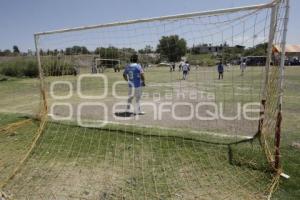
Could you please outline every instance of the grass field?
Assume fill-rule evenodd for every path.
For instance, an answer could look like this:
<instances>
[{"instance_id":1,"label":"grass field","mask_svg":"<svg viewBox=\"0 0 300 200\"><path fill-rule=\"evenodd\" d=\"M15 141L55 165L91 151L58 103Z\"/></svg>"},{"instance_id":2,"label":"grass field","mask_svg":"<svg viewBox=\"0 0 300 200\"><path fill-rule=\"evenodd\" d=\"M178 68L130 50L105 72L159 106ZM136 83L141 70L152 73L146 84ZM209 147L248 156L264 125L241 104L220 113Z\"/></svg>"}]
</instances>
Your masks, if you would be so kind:
<instances>
[{"instance_id":1,"label":"grass field","mask_svg":"<svg viewBox=\"0 0 300 200\"><path fill-rule=\"evenodd\" d=\"M215 135L200 134L201 130L215 133L220 131L218 127L225 127L229 125L218 120L211 123L198 123L191 121L181 124L172 122L168 118L158 121L151 120L149 107L146 116L138 121L132 119L125 123L139 126L110 124L101 129L80 127L72 123L64 123L48 122L43 134L27 162L22 166L21 171L2 189L15 199L261 199L266 198L266 192L271 179L262 153L257 142L229 146L221 143L227 143L238 140L237 135L250 136L255 133L256 123L237 122L232 129L221 128L223 133L235 137L219 137ZM234 68L226 72L224 80L217 80L215 68L207 67L197 71L193 69L187 82L181 81L181 74L177 72L169 73L167 68L151 68L146 71L147 86L144 91L152 95L156 93L164 94L168 91L202 90L216 95L216 101L225 102L228 108L232 108L232 102L246 102L259 101L261 73L261 68L249 68L244 77L240 76L239 71ZM279 187L272 199L300 199L300 175L299 170L300 160L299 137L300 124L300 96L300 67L291 67L286 69L285 92L283 111L284 115L282 139L282 164L284 172L291 176L289 180L281 179ZM0 83L1 98L0 103L0 127L10 123L24 119L25 116L37 113L40 101L38 80L32 79L11 78ZM15 166L25 154L31 143L39 123L34 121L15 130L0 134L0 182L4 181L12 172ZM94 94L104 89L103 85L97 84L96 80L89 80L83 84L85 94ZM105 71L109 79L109 89L114 82L121 79L121 74L110 71ZM75 88L76 77L71 76L47 78L47 85L56 80L69 80ZM75 106L82 101L78 96L74 95L69 101ZM59 87L56 94L61 95L66 94L66 87ZM127 95L126 86L122 86L117 90L121 94ZM113 102L112 93L109 93L104 102ZM92 117L93 113L89 111L86 118ZM50 106L54 101L49 94ZM159 102L164 102L165 98L161 98ZM142 127L149 124L148 128Z\"/></svg>"}]
</instances>

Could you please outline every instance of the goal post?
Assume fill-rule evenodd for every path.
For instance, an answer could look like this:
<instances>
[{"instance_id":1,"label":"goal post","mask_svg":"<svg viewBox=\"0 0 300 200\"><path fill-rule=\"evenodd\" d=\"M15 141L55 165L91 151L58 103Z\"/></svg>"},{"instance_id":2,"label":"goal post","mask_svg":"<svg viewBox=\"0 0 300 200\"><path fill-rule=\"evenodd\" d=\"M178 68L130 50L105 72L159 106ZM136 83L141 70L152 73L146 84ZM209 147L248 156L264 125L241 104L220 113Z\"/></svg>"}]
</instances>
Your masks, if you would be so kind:
<instances>
[{"instance_id":1,"label":"goal post","mask_svg":"<svg viewBox=\"0 0 300 200\"><path fill-rule=\"evenodd\" d=\"M280 46L281 50L280 59L280 75L278 87L279 87L278 108L277 118L276 122L275 141L275 155L274 168L280 172L280 144L282 128L281 122L282 124L282 108L283 100L284 80L284 70L286 54L286 44L287 32L289 17L289 13L290 5L289 0L287 0L286 3L286 9L284 14L283 27L283 33Z\"/></svg>"}]
</instances>

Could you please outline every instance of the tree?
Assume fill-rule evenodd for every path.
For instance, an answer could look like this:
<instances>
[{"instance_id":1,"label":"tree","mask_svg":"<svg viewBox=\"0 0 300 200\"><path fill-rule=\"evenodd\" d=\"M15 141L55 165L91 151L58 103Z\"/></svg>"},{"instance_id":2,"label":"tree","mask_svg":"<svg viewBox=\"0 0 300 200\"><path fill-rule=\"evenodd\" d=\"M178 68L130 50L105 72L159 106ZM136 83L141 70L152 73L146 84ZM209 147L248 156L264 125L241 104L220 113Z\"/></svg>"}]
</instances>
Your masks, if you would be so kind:
<instances>
[{"instance_id":1,"label":"tree","mask_svg":"<svg viewBox=\"0 0 300 200\"><path fill-rule=\"evenodd\" d=\"M245 50L245 46L237 45L235 46L228 46L224 47L224 51L222 53L222 58L220 58L224 61L222 62L231 62L233 60L239 60L242 55L243 54Z\"/></svg>"},{"instance_id":2,"label":"tree","mask_svg":"<svg viewBox=\"0 0 300 200\"><path fill-rule=\"evenodd\" d=\"M265 56L267 52L267 49L268 43L263 43L259 44L253 47L249 48L245 50L243 56Z\"/></svg>"},{"instance_id":3,"label":"tree","mask_svg":"<svg viewBox=\"0 0 300 200\"><path fill-rule=\"evenodd\" d=\"M65 49L65 54L67 55L71 55L72 53L72 48L69 47Z\"/></svg>"},{"instance_id":4,"label":"tree","mask_svg":"<svg viewBox=\"0 0 300 200\"><path fill-rule=\"evenodd\" d=\"M76 46L76 45L72 47L68 47L65 49L66 55L72 55L85 54L89 54L89 53L88 49L84 46Z\"/></svg>"},{"instance_id":5,"label":"tree","mask_svg":"<svg viewBox=\"0 0 300 200\"><path fill-rule=\"evenodd\" d=\"M58 55L58 50L56 49L54 49L53 53L55 56Z\"/></svg>"},{"instance_id":6,"label":"tree","mask_svg":"<svg viewBox=\"0 0 300 200\"><path fill-rule=\"evenodd\" d=\"M11 51L8 49L7 49L2 52L3 56L10 56L11 55Z\"/></svg>"},{"instance_id":7,"label":"tree","mask_svg":"<svg viewBox=\"0 0 300 200\"><path fill-rule=\"evenodd\" d=\"M157 46L157 52L161 54L161 56L166 58L170 62L177 62L181 60L181 57L185 55L187 50L187 44L185 40L186 39L181 38L180 39L178 35L173 35L169 36L163 36L160 40L158 45Z\"/></svg>"},{"instance_id":8,"label":"tree","mask_svg":"<svg viewBox=\"0 0 300 200\"><path fill-rule=\"evenodd\" d=\"M89 49L88 51L87 47L83 46L81 48L81 53L84 54L89 54Z\"/></svg>"},{"instance_id":9,"label":"tree","mask_svg":"<svg viewBox=\"0 0 300 200\"><path fill-rule=\"evenodd\" d=\"M149 45L146 45L144 49L140 49L138 52L141 54L146 54L153 53L153 47Z\"/></svg>"},{"instance_id":10,"label":"tree","mask_svg":"<svg viewBox=\"0 0 300 200\"><path fill-rule=\"evenodd\" d=\"M49 48L46 53L46 55L53 55L53 53Z\"/></svg>"},{"instance_id":11,"label":"tree","mask_svg":"<svg viewBox=\"0 0 300 200\"><path fill-rule=\"evenodd\" d=\"M95 53L96 54L100 55L101 58L108 59L118 59L119 57L119 49L115 47L111 46L107 48L103 47L100 47L96 48Z\"/></svg>"},{"instance_id":12,"label":"tree","mask_svg":"<svg viewBox=\"0 0 300 200\"><path fill-rule=\"evenodd\" d=\"M13 53L18 54L20 53L18 46L14 45L13 48Z\"/></svg>"},{"instance_id":13,"label":"tree","mask_svg":"<svg viewBox=\"0 0 300 200\"><path fill-rule=\"evenodd\" d=\"M43 50L41 49L40 48L39 54L42 56L45 54Z\"/></svg>"},{"instance_id":14,"label":"tree","mask_svg":"<svg viewBox=\"0 0 300 200\"><path fill-rule=\"evenodd\" d=\"M120 52L122 52L126 54L127 55L131 56L132 54L136 54L137 53L135 49L131 48L126 47L128 48L126 48L124 47L120 49Z\"/></svg>"}]
</instances>

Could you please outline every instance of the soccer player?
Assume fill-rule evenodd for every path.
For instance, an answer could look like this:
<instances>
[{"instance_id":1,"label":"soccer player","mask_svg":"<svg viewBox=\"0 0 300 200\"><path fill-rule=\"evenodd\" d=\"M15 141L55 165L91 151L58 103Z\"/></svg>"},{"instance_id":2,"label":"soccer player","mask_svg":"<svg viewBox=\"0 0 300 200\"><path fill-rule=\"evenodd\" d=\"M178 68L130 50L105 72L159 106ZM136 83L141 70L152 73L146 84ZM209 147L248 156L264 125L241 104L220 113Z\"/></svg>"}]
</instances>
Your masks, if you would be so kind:
<instances>
[{"instance_id":1,"label":"soccer player","mask_svg":"<svg viewBox=\"0 0 300 200\"><path fill-rule=\"evenodd\" d=\"M245 75L244 74L244 72L246 68L246 62L242 61L240 65L241 72L241 76Z\"/></svg>"},{"instance_id":2,"label":"soccer player","mask_svg":"<svg viewBox=\"0 0 300 200\"><path fill-rule=\"evenodd\" d=\"M94 57L92 61L92 74L97 74L97 70L96 61L96 57Z\"/></svg>"},{"instance_id":3,"label":"soccer player","mask_svg":"<svg viewBox=\"0 0 300 200\"><path fill-rule=\"evenodd\" d=\"M172 64L172 63L167 64L169 65L170 72L172 72L173 69Z\"/></svg>"},{"instance_id":4,"label":"soccer player","mask_svg":"<svg viewBox=\"0 0 300 200\"><path fill-rule=\"evenodd\" d=\"M176 65L174 61L172 64L172 71L175 71L175 67Z\"/></svg>"},{"instance_id":5,"label":"soccer player","mask_svg":"<svg viewBox=\"0 0 300 200\"><path fill-rule=\"evenodd\" d=\"M222 63L220 62L217 67L219 75L219 80L222 79L223 79L224 67Z\"/></svg>"},{"instance_id":6,"label":"soccer player","mask_svg":"<svg viewBox=\"0 0 300 200\"><path fill-rule=\"evenodd\" d=\"M181 62L179 64L179 71L181 71L184 64L185 64L183 60L181 60Z\"/></svg>"},{"instance_id":7,"label":"soccer player","mask_svg":"<svg viewBox=\"0 0 300 200\"><path fill-rule=\"evenodd\" d=\"M145 86L145 79L144 72L140 64L138 64L138 54L137 56L136 54L131 56L130 60L130 64L126 66L123 74L123 78L127 81L128 81L129 85L128 95L129 95L128 101L127 110L130 111L130 107L133 99L134 97L136 101L136 106L135 113L139 115L141 115L146 114L141 110L140 101L142 94L142 87Z\"/></svg>"},{"instance_id":8,"label":"soccer player","mask_svg":"<svg viewBox=\"0 0 300 200\"><path fill-rule=\"evenodd\" d=\"M114 70L114 72L120 72L120 69L118 64L113 66Z\"/></svg>"},{"instance_id":9,"label":"soccer player","mask_svg":"<svg viewBox=\"0 0 300 200\"><path fill-rule=\"evenodd\" d=\"M183 76L183 80L186 80L189 72L190 70L190 66L188 61L186 61L182 66Z\"/></svg>"}]
</instances>

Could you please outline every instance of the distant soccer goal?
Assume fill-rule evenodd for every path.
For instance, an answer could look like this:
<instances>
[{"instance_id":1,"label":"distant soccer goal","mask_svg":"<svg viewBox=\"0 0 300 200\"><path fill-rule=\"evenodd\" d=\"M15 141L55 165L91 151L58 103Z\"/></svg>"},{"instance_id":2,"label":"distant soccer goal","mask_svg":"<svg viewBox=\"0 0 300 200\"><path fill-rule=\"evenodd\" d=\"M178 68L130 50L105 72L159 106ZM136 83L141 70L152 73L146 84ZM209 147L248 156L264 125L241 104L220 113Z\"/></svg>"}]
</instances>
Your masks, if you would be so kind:
<instances>
[{"instance_id":1,"label":"distant soccer goal","mask_svg":"<svg viewBox=\"0 0 300 200\"><path fill-rule=\"evenodd\" d=\"M269 3L240 7L151 18L134 20L36 33L35 38L40 83L41 105L39 115L41 122L41 130L60 131L56 126L68 130L67 124L78 135L84 140L89 137L90 141L83 145L75 139L83 152L87 144L91 155L96 156L100 163L104 160L113 164L116 175L111 173L111 188L106 188L107 192L114 189L116 197L134 199L142 196L146 199L171 199L180 198L185 199L204 198L212 199L221 197L227 199L258 199L272 193L277 186L278 178L282 171L280 160L281 114L283 91L285 46L289 7L289 0L275 0ZM94 137L115 138L114 143L103 144L94 142ZM128 66L135 67L138 74L115 73ZM72 76L72 66L80 66L80 76ZM131 76L137 86L132 95L132 87L127 85ZM102 149L105 144L105 156L94 154L93 150ZM63 140L72 155L73 142ZM141 116L135 109L139 102L144 112ZM102 165L107 171L100 175L101 170L97 172L100 177L110 174L106 165ZM246 58L256 58L251 62L242 61ZM280 45L281 51L275 50L274 45ZM166 164L159 161L160 156L166 160ZM60 53L46 54L47 50ZM142 84L140 78L142 73L145 78ZM132 96L137 101L129 101ZM168 176L178 177L179 181ZM94 136L90 131L100 134ZM97 188L90 184L95 192ZM91 159L85 163L89 166ZM132 59L136 55L138 60Z\"/></svg>"},{"instance_id":2,"label":"distant soccer goal","mask_svg":"<svg viewBox=\"0 0 300 200\"><path fill-rule=\"evenodd\" d=\"M101 73L103 73L106 67L107 68L111 68L116 72L120 72L121 66L121 61L117 59L108 59L99 58L95 59L95 64L98 69L100 69Z\"/></svg>"}]
</instances>

